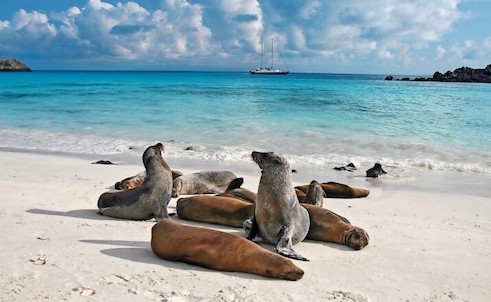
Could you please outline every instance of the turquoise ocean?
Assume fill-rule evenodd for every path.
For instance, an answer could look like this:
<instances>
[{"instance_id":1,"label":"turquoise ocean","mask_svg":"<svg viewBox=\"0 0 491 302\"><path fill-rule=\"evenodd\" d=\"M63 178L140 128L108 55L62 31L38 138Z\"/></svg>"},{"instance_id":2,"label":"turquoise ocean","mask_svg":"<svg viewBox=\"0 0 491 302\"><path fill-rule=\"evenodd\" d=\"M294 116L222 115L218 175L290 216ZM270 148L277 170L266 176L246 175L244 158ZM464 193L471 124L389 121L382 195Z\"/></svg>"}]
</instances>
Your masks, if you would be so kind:
<instances>
[{"instance_id":1,"label":"turquoise ocean","mask_svg":"<svg viewBox=\"0 0 491 302\"><path fill-rule=\"evenodd\" d=\"M161 141L166 146L165 157L227 161L250 161L251 150L274 151L285 155L293 165L317 166L325 168L349 164L369 166L376 162L395 169L413 168L423 170L455 171L490 175L491 171L491 84L384 81L384 75L310 74L291 73L285 76L261 76L238 72L233 73L215 72L34 71L30 73L0 73L0 147L88 154L123 154L139 157L146 146Z\"/></svg>"}]
</instances>

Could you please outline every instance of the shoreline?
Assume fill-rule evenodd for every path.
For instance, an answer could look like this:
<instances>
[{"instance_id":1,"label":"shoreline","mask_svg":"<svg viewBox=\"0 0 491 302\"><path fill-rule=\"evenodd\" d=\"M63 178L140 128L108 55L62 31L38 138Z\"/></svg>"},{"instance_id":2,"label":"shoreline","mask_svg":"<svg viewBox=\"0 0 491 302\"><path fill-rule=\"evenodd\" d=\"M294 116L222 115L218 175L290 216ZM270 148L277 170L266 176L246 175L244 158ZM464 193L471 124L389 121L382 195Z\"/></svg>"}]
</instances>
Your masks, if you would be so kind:
<instances>
[{"instance_id":1,"label":"shoreline","mask_svg":"<svg viewBox=\"0 0 491 302\"><path fill-rule=\"evenodd\" d=\"M399 183L404 181L382 178L370 182L333 171L325 176L338 175L337 181L370 189L370 196L360 199L326 199L324 207L348 218L353 224L366 230L370 236L370 244L362 251L354 251L345 246L308 240L294 246L295 250L309 258L309 262L293 261L306 272L304 277L296 282L275 280L242 273L220 272L182 263L165 261L157 258L150 249L150 230L155 221L125 221L97 215L97 198L118 180L139 172L144 168L141 163L120 162L116 165L96 165L91 163L100 159L111 159L100 155L66 156L61 154L11 151L0 149L0 185L3 189L0 238L5 244L0 252L4 260L0 266L1 301L69 300L74 301L106 301L117 297L129 301L259 301L272 300L285 301L324 300L347 301L485 301L491 294L489 268L491 264L491 197L469 194L469 188L458 188L459 192L432 190L431 186L447 179L438 177L423 190ZM244 186L256 192L259 179L259 169L252 165L227 165L233 172L245 178ZM185 173L216 167L200 160L194 167L189 161L166 159L169 165ZM242 230L222 226L184 221L174 215L173 219L181 223L206 227L242 235ZM301 170L293 176L295 184L312 175ZM169 205L169 212L175 212L175 197ZM263 247L272 250L273 246L260 243ZM442 187L452 185L443 181Z\"/></svg>"}]
</instances>

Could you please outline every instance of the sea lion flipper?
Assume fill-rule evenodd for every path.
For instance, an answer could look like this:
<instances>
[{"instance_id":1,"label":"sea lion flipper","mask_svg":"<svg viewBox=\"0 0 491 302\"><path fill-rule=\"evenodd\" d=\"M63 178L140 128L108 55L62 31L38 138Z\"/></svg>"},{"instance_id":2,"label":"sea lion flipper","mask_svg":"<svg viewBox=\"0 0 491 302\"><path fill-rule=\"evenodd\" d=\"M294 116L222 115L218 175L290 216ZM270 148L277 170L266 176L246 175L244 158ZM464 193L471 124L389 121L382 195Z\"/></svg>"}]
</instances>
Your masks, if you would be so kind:
<instances>
[{"instance_id":1,"label":"sea lion flipper","mask_svg":"<svg viewBox=\"0 0 491 302\"><path fill-rule=\"evenodd\" d=\"M225 191L226 192L228 192L232 190L240 188L243 185L244 179L241 177L237 178L236 178L230 182L228 186Z\"/></svg>"},{"instance_id":2,"label":"sea lion flipper","mask_svg":"<svg viewBox=\"0 0 491 302\"><path fill-rule=\"evenodd\" d=\"M248 234L246 238L251 241L258 235L259 231L259 230L255 217L253 217L251 218L246 220L243 225L246 232L246 234L249 228L249 230Z\"/></svg>"},{"instance_id":3,"label":"sea lion flipper","mask_svg":"<svg viewBox=\"0 0 491 302\"><path fill-rule=\"evenodd\" d=\"M305 261L309 261L308 259L302 256L296 252L292 249L291 236L288 235L287 227L283 226L280 231L280 238L275 248L278 253L286 257L298 260Z\"/></svg>"}]
</instances>

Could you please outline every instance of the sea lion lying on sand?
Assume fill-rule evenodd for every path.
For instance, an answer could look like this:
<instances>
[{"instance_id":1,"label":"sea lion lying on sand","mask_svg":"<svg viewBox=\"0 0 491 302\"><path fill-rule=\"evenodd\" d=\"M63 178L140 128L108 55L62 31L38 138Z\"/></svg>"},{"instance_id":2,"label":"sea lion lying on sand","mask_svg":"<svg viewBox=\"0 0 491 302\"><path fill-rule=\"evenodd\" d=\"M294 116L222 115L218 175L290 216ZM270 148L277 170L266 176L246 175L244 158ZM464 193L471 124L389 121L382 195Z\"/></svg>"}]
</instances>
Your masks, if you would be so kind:
<instances>
[{"instance_id":1,"label":"sea lion lying on sand","mask_svg":"<svg viewBox=\"0 0 491 302\"><path fill-rule=\"evenodd\" d=\"M224 192L231 181L237 178L235 174L229 171L204 171L183 175L175 178L173 182L172 197L177 197L180 195L203 194L212 194Z\"/></svg>"},{"instance_id":2,"label":"sea lion lying on sand","mask_svg":"<svg viewBox=\"0 0 491 302\"><path fill-rule=\"evenodd\" d=\"M356 250L360 250L369 244L369 235L362 229L353 225L344 217L324 208L309 204L302 204L303 207L307 209L310 219L310 227L307 235L307 239L321 241L331 242L346 245Z\"/></svg>"},{"instance_id":3,"label":"sea lion lying on sand","mask_svg":"<svg viewBox=\"0 0 491 302\"><path fill-rule=\"evenodd\" d=\"M249 273L271 278L275 278L287 280L297 280L303 277L304 272L293 264L292 261L263 248L255 243L241 237L232 234L209 229L182 225L169 219L163 219L152 227L151 247L156 256L165 260L183 262L217 270Z\"/></svg>"},{"instance_id":4,"label":"sea lion lying on sand","mask_svg":"<svg viewBox=\"0 0 491 302\"><path fill-rule=\"evenodd\" d=\"M230 226L235 227L242 227L244 221L249 218L253 217L254 213L254 204L239 199L234 197L222 196L196 195L191 197L181 198L177 201L176 206L177 215L182 219L193 221L203 222Z\"/></svg>"},{"instance_id":5,"label":"sea lion lying on sand","mask_svg":"<svg viewBox=\"0 0 491 302\"><path fill-rule=\"evenodd\" d=\"M167 206L171 198L172 186L172 174L169 167L162 157L162 152L164 147L160 142L158 144L148 147L143 154L142 158L146 171L147 176L144 182L139 186L134 189L126 191L104 193L99 197L98 204L99 210L103 215L118 218L137 220L146 220L154 217L158 220L169 217L167 210Z\"/></svg>"},{"instance_id":6,"label":"sea lion lying on sand","mask_svg":"<svg viewBox=\"0 0 491 302\"><path fill-rule=\"evenodd\" d=\"M192 221L203 222L234 227L243 227L245 221L246 233L250 228L251 222L250 218L254 216L254 204L232 197L197 195L189 197L178 199L176 208L179 218ZM362 229L353 225L344 217L326 209L313 205L302 203L301 205L308 211L310 219L310 227L306 239L343 244L357 250L361 249L367 245L369 241L368 234Z\"/></svg>"},{"instance_id":7,"label":"sea lion lying on sand","mask_svg":"<svg viewBox=\"0 0 491 302\"><path fill-rule=\"evenodd\" d=\"M369 190L361 188L353 187L343 184L335 182L327 182L325 183L321 183L321 187L324 189L327 198L358 198L365 197L369 195ZM297 189L305 193L306 193L310 185L301 185L294 187Z\"/></svg>"},{"instance_id":8,"label":"sea lion lying on sand","mask_svg":"<svg viewBox=\"0 0 491 302\"><path fill-rule=\"evenodd\" d=\"M118 190L129 190L137 187L141 185L145 179L147 175L146 171L143 171L134 176L128 177L122 180L115 183L114 187ZM182 175L183 175L180 171L171 170L173 179L174 179Z\"/></svg>"}]
</instances>

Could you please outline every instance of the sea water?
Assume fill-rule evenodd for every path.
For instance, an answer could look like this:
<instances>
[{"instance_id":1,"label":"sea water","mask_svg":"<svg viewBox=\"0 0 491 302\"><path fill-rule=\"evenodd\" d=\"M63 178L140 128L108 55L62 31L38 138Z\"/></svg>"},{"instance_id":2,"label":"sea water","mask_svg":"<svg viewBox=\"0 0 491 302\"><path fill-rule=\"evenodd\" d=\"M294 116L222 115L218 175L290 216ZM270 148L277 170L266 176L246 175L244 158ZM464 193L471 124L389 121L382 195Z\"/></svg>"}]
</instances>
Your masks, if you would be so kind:
<instances>
[{"instance_id":1,"label":"sea water","mask_svg":"<svg viewBox=\"0 0 491 302\"><path fill-rule=\"evenodd\" d=\"M249 161L252 150L277 152L285 155L293 165L302 165L326 168L351 163L368 166L378 162L385 166L403 169L407 167L425 170L459 171L482 174L491 174L491 84L384 81L383 75L309 74L292 73L282 76L252 75L248 73L182 72L35 71L28 73L0 73L0 147L91 154L107 154L122 153L139 157L147 145L164 142L166 157L189 159L210 159L222 161Z\"/></svg>"}]
</instances>

